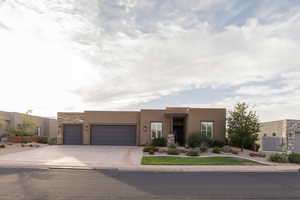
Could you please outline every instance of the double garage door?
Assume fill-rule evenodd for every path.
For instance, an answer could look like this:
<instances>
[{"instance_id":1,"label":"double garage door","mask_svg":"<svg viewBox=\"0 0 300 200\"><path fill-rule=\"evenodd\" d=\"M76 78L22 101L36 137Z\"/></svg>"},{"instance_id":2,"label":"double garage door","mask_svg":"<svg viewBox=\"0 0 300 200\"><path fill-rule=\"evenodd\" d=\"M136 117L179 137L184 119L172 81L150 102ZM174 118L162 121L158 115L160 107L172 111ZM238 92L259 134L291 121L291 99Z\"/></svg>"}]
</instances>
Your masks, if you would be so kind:
<instances>
[{"instance_id":1,"label":"double garage door","mask_svg":"<svg viewBox=\"0 0 300 200\"><path fill-rule=\"evenodd\" d=\"M135 146L136 144L136 126L132 125L92 125L91 128L91 144L96 145L107 145L128 146ZM75 145L82 144L83 140L83 135L82 126L78 125L65 125L64 128L64 144L71 144Z\"/></svg>"}]
</instances>

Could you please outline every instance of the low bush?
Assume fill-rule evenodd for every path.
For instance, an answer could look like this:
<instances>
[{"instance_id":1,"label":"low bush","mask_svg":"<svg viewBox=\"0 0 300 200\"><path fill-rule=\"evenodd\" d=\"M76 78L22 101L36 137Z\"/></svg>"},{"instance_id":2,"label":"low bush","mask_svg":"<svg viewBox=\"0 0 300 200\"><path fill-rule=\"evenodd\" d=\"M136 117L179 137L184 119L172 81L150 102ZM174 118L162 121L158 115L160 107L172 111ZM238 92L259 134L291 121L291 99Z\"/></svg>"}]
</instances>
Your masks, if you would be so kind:
<instances>
[{"instance_id":1,"label":"low bush","mask_svg":"<svg viewBox=\"0 0 300 200\"><path fill-rule=\"evenodd\" d=\"M209 147L205 144L201 144L200 147L200 151L203 152L207 152L208 148Z\"/></svg>"},{"instance_id":2,"label":"low bush","mask_svg":"<svg viewBox=\"0 0 300 200\"><path fill-rule=\"evenodd\" d=\"M187 151L186 155L189 156L199 156L199 151L195 149L191 149Z\"/></svg>"},{"instance_id":3,"label":"low bush","mask_svg":"<svg viewBox=\"0 0 300 200\"><path fill-rule=\"evenodd\" d=\"M5 148L6 146L4 144L0 144L0 148Z\"/></svg>"},{"instance_id":4,"label":"low bush","mask_svg":"<svg viewBox=\"0 0 300 200\"><path fill-rule=\"evenodd\" d=\"M147 152L154 151L156 152L158 150L155 146L151 145L147 145L149 146L145 146L143 149L143 152Z\"/></svg>"},{"instance_id":5,"label":"low bush","mask_svg":"<svg viewBox=\"0 0 300 200\"><path fill-rule=\"evenodd\" d=\"M149 149L148 153L151 155L154 155L155 153L155 148L150 148L152 149Z\"/></svg>"},{"instance_id":6,"label":"low bush","mask_svg":"<svg viewBox=\"0 0 300 200\"><path fill-rule=\"evenodd\" d=\"M170 155L178 155L179 153L179 151L175 148L168 148L167 154Z\"/></svg>"},{"instance_id":7,"label":"low bush","mask_svg":"<svg viewBox=\"0 0 300 200\"><path fill-rule=\"evenodd\" d=\"M178 146L175 144L170 144L169 143L168 148L176 148Z\"/></svg>"},{"instance_id":8,"label":"low bush","mask_svg":"<svg viewBox=\"0 0 300 200\"><path fill-rule=\"evenodd\" d=\"M283 153L274 153L270 155L269 160L273 162L283 163L287 163L288 161L288 155Z\"/></svg>"},{"instance_id":9,"label":"low bush","mask_svg":"<svg viewBox=\"0 0 300 200\"><path fill-rule=\"evenodd\" d=\"M231 153L236 155L239 154L239 151L235 150L232 150Z\"/></svg>"},{"instance_id":10,"label":"low bush","mask_svg":"<svg viewBox=\"0 0 300 200\"><path fill-rule=\"evenodd\" d=\"M225 142L224 142L220 140L214 140L212 141L212 145L213 147L217 147L221 148L225 146Z\"/></svg>"},{"instance_id":11,"label":"low bush","mask_svg":"<svg viewBox=\"0 0 300 200\"><path fill-rule=\"evenodd\" d=\"M47 144L48 144L48 137L40 137L38 141L38 143Z\"/></svg>"},{"instance_id":12,"label":"low bush","mask_svg":"<svg viewBox=\"0 0 300 200\"><path fill-rule=\"evenodd\" d=\"M54 138L50 138L48 141L48 145L56 145L57 143L57 139L55 136Z\"/></svg>"},{"instance_id":13,"label":"low bush","mask_svg":"<svg viewBox=\"0 0 300 200\"><path fill-rule=\"evenodd\" d=\"M221 149L218 147L214 147L212 151L214 153L220 154L221 153Z\"/></svg>"},{"instance_id":14,"label":"low bush","mask_svg":"<svg viewBox=\"0 0 300 200\"><path fill-rule=\"evenodd\" d=\"M199 147L200 147L201 144L207 144L205 145L210 146L212 142L212 140L207 136L199 132L197 132L189 134L187 142L188 146L192 148Z\"/></svg>"},{"instance_id":15,"label":"low bush","mask_svg":"<svg viewBox=\"0 0 300 200\"><path fill-rule=\"evenodd\" d=\"M167 141L166 138L162 137L156 137L158 138L154 138L152 141L152 145L154 146L161 147L165 147L167 145Z\"/></svg>"},{"instance_id":16,"label":"low bush","mask_svg":"<svg viewBox=\"0 0 300 200\"><path fill-rule=\"evenodd\" d=\"M300 153L293 153L289 155L288 158L289 162L292 163L296 163L300 164Z\"/></svg>"}]
</instances>

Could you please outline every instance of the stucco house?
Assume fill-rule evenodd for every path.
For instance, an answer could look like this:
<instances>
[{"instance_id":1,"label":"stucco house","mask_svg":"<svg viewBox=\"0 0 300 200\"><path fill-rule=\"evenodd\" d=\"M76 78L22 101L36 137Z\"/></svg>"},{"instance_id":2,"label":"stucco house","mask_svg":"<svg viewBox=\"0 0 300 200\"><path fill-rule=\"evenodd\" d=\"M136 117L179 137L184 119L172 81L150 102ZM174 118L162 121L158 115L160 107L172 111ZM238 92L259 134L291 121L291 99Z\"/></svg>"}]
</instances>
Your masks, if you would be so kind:
<instances>
[{"instance_id":1,"label":"stucco house","mask_svg":"<svg viewBox=\"0 0 300 200\"><path fill-rule=\"evenodd\" d=\"M151 143L152 139L161 136L168 138L171 134L175 138L175 142L181 145L185 144L189 134L200 131L204 134L208 135L214 139L225 140L226 118L226 109L208 108L171 107L165 109L143 109L139 111L95 111L73 112L59 112L57 117L58 121L58 134L57 139L59 144L74 144L78 145L82 144L103 145L123 145L127 146L136 145L145 145Z\"/></svg>"},{"instance_id":2,"label":"stucco house","mask_svg":"<svg viewBox=\"0 0 300 200\"><path fill-rule=\"evenodd\" d=\"M57 120L55 119L30 115L33 118L37 125L36 130L36 135L42 136L46 136L51 138L55 138L57 135ZM0 111L0 120L3 125L0 129L0 135L6 133L6 129L10 127L14 127L21 123L23 119L24 114L22 113L12 112L8 112Z\"/></svg>"},{"instance_id":3,"label":"stucco house","mask_svg":"<svg viewBox=\"0 0 300 200\"><path fill-rule=\"evenodd\" d=\"M261 123L261 129L259 135L259 141L261 145L263 151L277 151L281 152L285 151L294 152L300 152L300 120L296 120L286 119L287 120L282 120L266 122Z\"/></svg>"}]
</instances>

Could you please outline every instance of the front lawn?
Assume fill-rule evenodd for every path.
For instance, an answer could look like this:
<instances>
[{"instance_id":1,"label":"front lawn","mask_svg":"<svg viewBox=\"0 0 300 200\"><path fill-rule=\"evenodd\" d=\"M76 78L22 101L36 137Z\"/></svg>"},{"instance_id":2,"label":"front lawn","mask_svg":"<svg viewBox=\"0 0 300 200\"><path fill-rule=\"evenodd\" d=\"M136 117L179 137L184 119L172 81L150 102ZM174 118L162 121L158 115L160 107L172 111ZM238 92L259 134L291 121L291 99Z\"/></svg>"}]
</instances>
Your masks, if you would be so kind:
<instances>
[{"instance_id":1,"label":"front lawn","mask_svg":"<svg viewBox=\"0 0 300 200\"><path fill-rule=\"evenodd\" d=\"M146 156L148 157L143 157L142 162L143 165L260 165L262 164L249 160L230 157L182 157L162 156L156 156L150 157Z\"/></svg>"}]
</instances>

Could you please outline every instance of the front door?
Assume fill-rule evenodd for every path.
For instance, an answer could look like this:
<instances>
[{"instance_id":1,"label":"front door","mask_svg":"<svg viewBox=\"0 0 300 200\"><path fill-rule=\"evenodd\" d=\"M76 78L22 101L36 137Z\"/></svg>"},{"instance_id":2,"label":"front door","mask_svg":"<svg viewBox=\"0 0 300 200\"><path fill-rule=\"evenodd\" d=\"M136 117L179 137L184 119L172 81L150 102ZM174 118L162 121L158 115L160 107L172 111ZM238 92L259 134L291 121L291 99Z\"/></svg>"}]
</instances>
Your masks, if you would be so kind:
<instances>
[{"instance_id":1,"label":"front door","mask_svg":"<svg viewBox=\"0 0 300 200\"><path fill-rule=\"evenodd\" d=\"M184 146L185 144L185 129L184 125L185 123L185 119L183 118L174 118L173 121L173 131L175 138L175 143L181 145L179 146Z\"/></svg>"}]
</instances>

